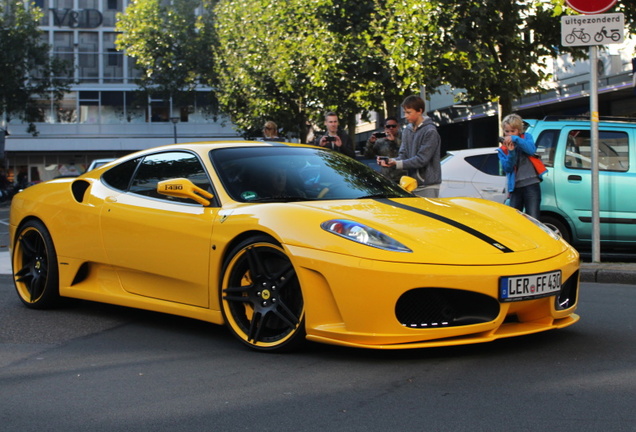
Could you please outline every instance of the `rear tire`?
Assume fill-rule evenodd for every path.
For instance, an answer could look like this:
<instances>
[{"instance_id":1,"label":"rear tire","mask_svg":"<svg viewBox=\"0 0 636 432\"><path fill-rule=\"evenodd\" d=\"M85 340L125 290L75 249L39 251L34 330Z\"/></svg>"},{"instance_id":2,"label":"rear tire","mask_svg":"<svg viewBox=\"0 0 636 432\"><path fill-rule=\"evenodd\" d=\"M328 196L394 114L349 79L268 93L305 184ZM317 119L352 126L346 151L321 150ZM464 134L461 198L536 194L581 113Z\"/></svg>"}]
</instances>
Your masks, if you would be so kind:
<instances>
[{"instance_id":1,"label":"rear tire","mask_svg":"<svg viewBox=\"0 0 636 432\"><path fill-rule=\"evenodd\" d=\"M29 308L38 309L45 309L58 306L60 302L58 263L55 248L51 236L44 224L37 220L30 220L23 224L19 229L15 242L12 259L14 282L20 300Z\"/></svg>"}]
</instances>

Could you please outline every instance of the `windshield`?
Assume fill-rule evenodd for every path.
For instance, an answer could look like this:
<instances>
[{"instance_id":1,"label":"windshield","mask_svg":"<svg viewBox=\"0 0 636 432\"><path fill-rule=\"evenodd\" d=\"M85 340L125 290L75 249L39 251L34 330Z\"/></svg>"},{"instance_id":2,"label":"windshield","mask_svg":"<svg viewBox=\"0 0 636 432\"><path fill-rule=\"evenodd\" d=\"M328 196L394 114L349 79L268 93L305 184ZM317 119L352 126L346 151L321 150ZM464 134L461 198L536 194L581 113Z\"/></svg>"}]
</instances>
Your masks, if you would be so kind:
<instances>
[{"instance_id":1,"label":"windshield","mask_svg":"<svg viewBox=\"0 0 636 432\"><path fill-rule=\"evenodd\" d=\"M361 162L338 153L318 148L279 146L270 147L248 147L216 149L210 152L211 161L217 172L225 189L234 200L241 202L282 202L312 200L340 200L378 197L393 198L414 196Z\"/></svg>"}]
</instances>

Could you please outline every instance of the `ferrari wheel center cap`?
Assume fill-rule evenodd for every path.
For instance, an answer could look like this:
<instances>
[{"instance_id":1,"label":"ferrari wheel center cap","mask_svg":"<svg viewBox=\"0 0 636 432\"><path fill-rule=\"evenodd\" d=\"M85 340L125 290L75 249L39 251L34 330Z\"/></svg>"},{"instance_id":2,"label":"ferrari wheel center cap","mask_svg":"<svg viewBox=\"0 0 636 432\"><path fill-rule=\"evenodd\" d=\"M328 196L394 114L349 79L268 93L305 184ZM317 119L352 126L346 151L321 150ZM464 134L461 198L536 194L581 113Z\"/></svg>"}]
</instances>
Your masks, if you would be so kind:
<instances>
[{"instance_id":1,"label":"ferrari wheel center cap","mask_svg":"<svg viewBox=\"0 0 636 432\"><path fill-rule=\"evenodd\" d=\"M261 295L262 299L267 300L271 297L271 292L267 289L265 289L261 291Z\"/></svg>"}]
</instances>

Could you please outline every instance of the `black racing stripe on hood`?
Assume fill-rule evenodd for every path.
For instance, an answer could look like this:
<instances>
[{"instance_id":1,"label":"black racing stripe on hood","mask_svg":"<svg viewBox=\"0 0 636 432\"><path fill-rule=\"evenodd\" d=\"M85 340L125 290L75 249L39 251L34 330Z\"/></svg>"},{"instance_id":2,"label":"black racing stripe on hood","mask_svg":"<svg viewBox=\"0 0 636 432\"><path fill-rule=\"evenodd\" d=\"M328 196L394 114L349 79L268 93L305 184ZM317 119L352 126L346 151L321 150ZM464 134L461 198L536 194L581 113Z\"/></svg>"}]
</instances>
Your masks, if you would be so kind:
<instances>
[{"instance_id":1,"label":"black racing stripe on hood","mask_svg":"<svg viewBox=\"0 0 636 432\"><path fill-rule=\"evenodd\" d=\"M482 240L505 253L513 252L514 251L499 242L488 236L470 227L449 218L424 210L403 204L385 198L375 199L381 203L417 213L434 219L443 222L468 233Z\"/></svg>"}]
</instances>

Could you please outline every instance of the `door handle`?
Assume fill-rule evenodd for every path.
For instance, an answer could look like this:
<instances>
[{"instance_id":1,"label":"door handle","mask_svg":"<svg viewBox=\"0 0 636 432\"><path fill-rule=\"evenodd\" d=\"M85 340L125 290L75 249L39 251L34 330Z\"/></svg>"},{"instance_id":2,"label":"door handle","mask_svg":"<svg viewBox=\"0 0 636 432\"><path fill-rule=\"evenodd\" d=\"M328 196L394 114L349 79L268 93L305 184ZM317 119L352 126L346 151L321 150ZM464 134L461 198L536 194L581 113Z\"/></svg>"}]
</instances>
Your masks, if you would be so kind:
<instances>
[{"instance_id":1,"label":"door handle","mask_svg":"<svg viewBox=\"0 0 636 432\"><path fill-rule=\"evenodd\" d=\"M569 175L568 178L569 181L581 181L582 179L583 178L579 175Z\"/></svg>"}]
</instances>

